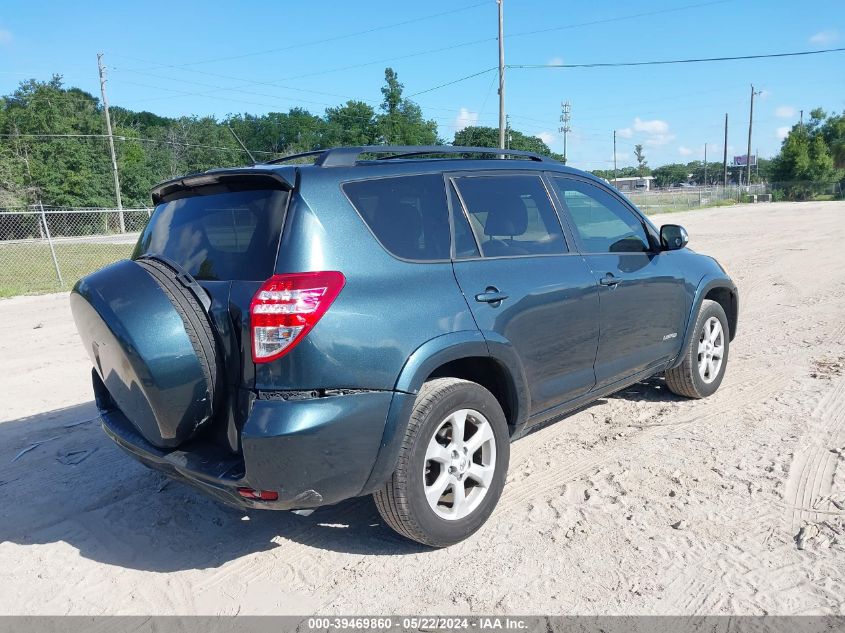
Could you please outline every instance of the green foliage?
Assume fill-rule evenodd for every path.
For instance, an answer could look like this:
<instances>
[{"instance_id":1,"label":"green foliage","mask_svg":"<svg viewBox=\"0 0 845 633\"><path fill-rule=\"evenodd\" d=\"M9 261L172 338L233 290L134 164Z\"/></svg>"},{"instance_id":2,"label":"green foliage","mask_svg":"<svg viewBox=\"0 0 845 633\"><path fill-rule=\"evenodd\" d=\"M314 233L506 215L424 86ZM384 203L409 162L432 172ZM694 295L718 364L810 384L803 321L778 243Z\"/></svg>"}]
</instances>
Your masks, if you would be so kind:
<instances>
[{"instance_id":1,"label":"green foliage","mask_svg":"<svg viewBox=\"0 0 845 633\"><path fill-rule=\"evenodd\" d=\"M806 125L796 124L783 141L780 153L772 160L768 174L772 181L786 183L783 194L789 199L805 199L813 195L817 183L831 183L842 179L845 158L842 154L845 141L845 113L829 117L822 109L818 108L810 112L810 120Z\"/></svg>"},{"instance_id":2,"label":"green foliage","mask_svg":"<svg viewBox=\"0 0 845 633\"><path fill-rule=\"evenodd\" d=\"M652 170L652 174L655 178L655 185L662 188L667 187L677 186L688 181L690 171L687 165L679 164L668 164Z\"/></svg>"},{"instance_id":3,"label":"green foliage","mask_svg":"<svg viewBox=\"0 0 845 633\"><path fill-rule=\"evenodd\" d=\"M385 84L382 88L383 102L381 106L382 114L378 117L377 124L380 138L387 144L404 145L432 145L438 142L436 121L430 120L426 121L423 117L421 109L416 103L402 96L403 86L398 80L398 76L392 68L385 68Z\"/></svg>"},{"instance_id":4,"label":"green foliage","mask_svg":"<svg viewBox=\"0 0 845 633\"><path fill-rule=\"evenodd\" d=\"M634 152L635 158L637 162L638 176L643 177L641 176L649 175L647 169L648 171L647 161L645 157L642 144L636 144L634 148Z\"/></svg>"},{"instance_id":5,"label":"green foliage","mask_svg":"<svg viewBox=\"0 0 845 633\"><path fill-rule=\"evenodd\" d=\"M424 119L420 106L402 95L403 88L394 69L385 70L384 100L378 113L369 104L355 100L326 110L321 117L301 108L261 115L232 114L221 120L208 116L162 117L149 112L136 112L116 106L110 108L124 206L148 206L150 187L163 180L216 167L244 164L250 161L229 130L229 125L260 162L281 155L341 145L361 145L385 143L416 145L438 143L436 121ZM14 93L0 99L0 133L8 136L0 137L0 208L16 208L41 201L48 206L114 206L115 198L103 111L97 98L81 89L64 87L61 75L56 75L47 81L25 80ZM65 137L37 135L70 135Z\"/></svg>"},{"instance_id":6,"label":"green foliage","mask_svg":"<svg viewBox=\"0 0 845 633\"><path fill-rule=\"evenodd\" d=\"M499 147L499 133L498 128L483 126L469 126L455 133L453 144L457 146L494 147ZM527 135L511 128L509 145L510 149L533 152L544 155L555 156L548 146L538 137Z\"/></svg>"}]
</instances>

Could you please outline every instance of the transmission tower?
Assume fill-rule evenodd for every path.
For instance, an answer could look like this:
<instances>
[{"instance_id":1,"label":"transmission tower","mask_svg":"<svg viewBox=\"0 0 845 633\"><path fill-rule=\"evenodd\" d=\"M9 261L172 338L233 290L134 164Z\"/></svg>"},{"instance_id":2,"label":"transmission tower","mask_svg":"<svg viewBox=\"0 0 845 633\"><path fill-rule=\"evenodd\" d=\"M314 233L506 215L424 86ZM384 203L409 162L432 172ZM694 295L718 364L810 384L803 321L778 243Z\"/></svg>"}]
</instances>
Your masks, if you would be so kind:
<instances>
[{"instance_id":1,"label":"transmission tower","mask_svg":"<svg viewBox=\"0 0 845 633\"><path fill-rule=\"evenodd\" d=\"M563 163L567 164L567 135L571 130L570 121L571 123L571 105L569 101L561 102L561 117L560 115L561 126L559 130L563 135Z\"/></svg>"}]
</instances>

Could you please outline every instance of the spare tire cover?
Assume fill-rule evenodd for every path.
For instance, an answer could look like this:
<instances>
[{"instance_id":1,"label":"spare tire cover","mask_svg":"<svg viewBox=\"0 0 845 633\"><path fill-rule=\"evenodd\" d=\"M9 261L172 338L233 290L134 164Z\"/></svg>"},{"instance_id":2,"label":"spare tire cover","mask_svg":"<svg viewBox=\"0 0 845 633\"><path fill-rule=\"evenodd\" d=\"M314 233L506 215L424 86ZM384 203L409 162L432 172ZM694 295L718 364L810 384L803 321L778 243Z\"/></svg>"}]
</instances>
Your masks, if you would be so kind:
<instances>
[{"instance_id":1,"label":"spare tire cover","mask_svg":"<svg viewBox=\"0 0 845 633\"><path fill-rule=\"evenodd\" d=\"M197 327L184 315L184 296L174 303L174 287L155 279L147 264L124 259L85 277L76 284L70 299L73 317L85 348L110 395L120 410L149 442L160 448L172 448L187 440L213 416L215 385L219 372L209 371L209 364L216 370L219 356L212 340L210 358L199 343L200 333L187 331ZM206 313L202 311L209 332L211 327ZM183 286L180 292L191 293Z\"/></svg>"}]
</instances>

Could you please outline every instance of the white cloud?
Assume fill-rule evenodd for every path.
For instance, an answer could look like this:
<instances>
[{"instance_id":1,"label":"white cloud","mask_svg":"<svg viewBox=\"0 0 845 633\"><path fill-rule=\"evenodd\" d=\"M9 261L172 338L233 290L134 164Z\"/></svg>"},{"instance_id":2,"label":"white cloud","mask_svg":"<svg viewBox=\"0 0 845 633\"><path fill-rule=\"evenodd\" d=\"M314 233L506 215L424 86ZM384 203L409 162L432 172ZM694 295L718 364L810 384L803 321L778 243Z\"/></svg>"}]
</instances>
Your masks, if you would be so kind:
<instances>
[{"instance_id":1,"label":"white cloud","mask_svg":"<svg viewBox=\"0 0 845 633\"><path fill-rule=\"evenodd\" d=\"M811 44L823 46L832 44L836 42L840 39L840 35L838 31L834 29L828 29L821 31L814 34L808 39Z\"/></svg>"},{"instance_id":2,"label":"white cloud","mask_svg":"<svg viewBox=\"0 0 845 633\"><path fill-rule=\"evenodd\" d=\"M479 113L471 111L464 107L461 107L455 120L454 125L456 132L463 130L467 127L474 126L478 123Z\"/></svg>"},{"instance_id":3,"label":"white cloud","mask_svg":"<svg viewBox=\"0 0 845 633\"><path fill-rule=\"evenodd\" d=\"M777 137L780 141L786 138L791 130L790 126L777 127L776 132Z\"/></svg>"},{"instance_id":4,"label":"white cloud","mask_svg":"<svg viewBox=\"0 0 845 633\"><path fill-rule=\"evenodd\" d=\"M624 128L620 130L617 130L617 136L624 138L631 138L633 135L633 131L629 126L628 128Z\"/></svg>"},{"instance_id":5,"label":"white cloud","mask_svg":"<svg viewBox=\"0 0 845 633\"><path fill-rule=\"evenodd\" d=\"M553 66L560 65L564 63L563 58L559 57L553 57L547 61L547 64Z\"/></svg>"},{"instance_id":6,"label":"white cloud","mask_svg":"<svg viewBox=\"0 0 845 633\"><path fill-rule=\"evenodd\" d=\"M694 150L685 146L680 146L678 149L679 154L682 156L691 156L694 152Z\"/></svg>"},{"instance_id":7,"label":"white cloud","mask_svg":"<svg viewBox=\"0 0 845 633\"><path fill-rule=\"evenodd\" d=\"M794 117L796 113L796 109L791 106L779 106L775 111L775 115L780 118L790 118Z\"/></svg>"},{"instance_id":8,"label":"white cloud","mask_svg":"<svg viewBox=\"0 0 845 633\"><path fill-rule=\"evenodd\" d=\"M14 37L11 31L4 29L0 29L0 45L8 45L12 43L14 39Z\"/></svg>"},{"instance_id":9,"label":"white cloud","mask_svg":"<svg viewBox=\"0 0 845 633\"><path fill-rule=\"evenodd\" d=\"M643 144L647 146L662 146L670 143L676 139L676 134L657 134L649 137L644 140Z\"/></svg>"},{"instance_id":10,"label":"white cloud","mask_svg":"<svg viewBox=\"0 0 845 633\"><path fill-rule=\"evenodd\" d=\"M669 126L667 122L659 119L651 120L643 120L636 116L633 127L634 131L641 132L648 134L662 135L667 134L669 130Z\"/></svg>"},{"instance_id":11,"label":"white cloud","mask_svg":"<svg viewBox=\"0 0 845 633\"><path fill-rule=\"evenodd\" d=\"M768 99L771 95L772 94L769 90L763 89L761 89L758 94L759 98L762 100Z\"/></svg>"},{"instance_id":12,"label":"white cloud","mask_svg":"<svg viewBox=\"0 0 845 633\"><path fill-rule=\"evenodd\" d=\"M535 135L538 138L542 141L548 146L549 146L555 141L557 137L554 133L547 131L543 131Z\"/></svg>"}]
</instances>

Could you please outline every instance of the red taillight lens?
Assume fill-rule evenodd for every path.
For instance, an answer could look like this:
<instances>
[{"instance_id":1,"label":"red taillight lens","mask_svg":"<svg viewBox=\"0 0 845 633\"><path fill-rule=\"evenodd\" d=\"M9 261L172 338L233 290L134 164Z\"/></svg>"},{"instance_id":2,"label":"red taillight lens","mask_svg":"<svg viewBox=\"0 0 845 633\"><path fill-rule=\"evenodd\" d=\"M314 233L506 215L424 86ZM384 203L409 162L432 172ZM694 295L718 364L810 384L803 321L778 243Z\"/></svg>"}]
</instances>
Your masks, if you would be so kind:
<instances>
[{"instance_id":1,"label":"red taillight lens","mask_svg":"<svg viewBox=\"0 0 845 633\"><path fill-rule=\"evenodd\" d=\"M342 273L333 271L275 275L264 283L253 298L250 307L250 322L252 337L252 353L254 362L261 363L277 359L295 347L326 312L345 284L345 278Z\"/></svg>"},{"instance_id":2,"label":"red taillight lens","mask_svg":"<svg viewBox=\"0 0 845 633\"><path fill-rule=\"evenodd\" d=\"M274 501L278 500L278 493L274 491L264 490L257 490L242 487L237 489L240 496L247 499L265 501Z\"/></svg>"}]
</instances>

